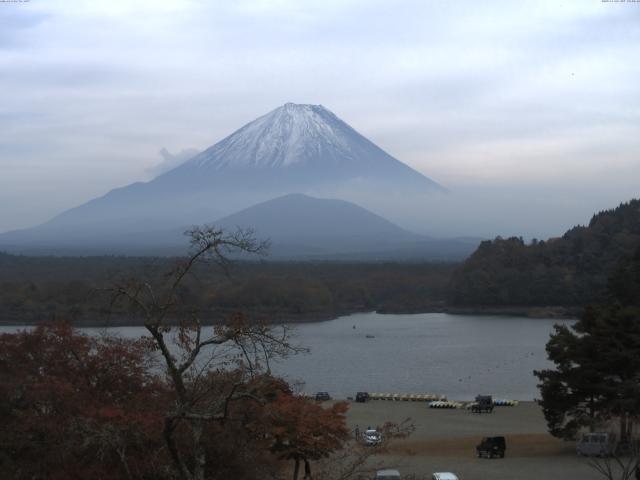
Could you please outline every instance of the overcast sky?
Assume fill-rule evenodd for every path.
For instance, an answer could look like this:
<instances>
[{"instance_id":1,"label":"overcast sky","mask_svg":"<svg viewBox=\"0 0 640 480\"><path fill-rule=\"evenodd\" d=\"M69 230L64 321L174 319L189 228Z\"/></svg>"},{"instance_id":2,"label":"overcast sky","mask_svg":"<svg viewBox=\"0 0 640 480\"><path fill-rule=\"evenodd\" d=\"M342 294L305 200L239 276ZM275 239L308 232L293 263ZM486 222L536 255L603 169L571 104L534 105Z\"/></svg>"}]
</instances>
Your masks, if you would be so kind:
<instances>
[{"instance_id":1,"label":"overcast sky","mask_svg":"<svg viewBox=\"0 0 640 480\"><path fill-rule=\"evenodd\" d=\"M452 190L530 192L532 201L556 199L549 209L565 212L556 222L558 227L589 219L579 217L597 206L610 207L640 192L640 3L593 0L428 1L354 0L286 1L70 1L32 0L21 3L0 2L0 231L33 225L116 187L148 179L168 157L159 150L204 149L251 120L286 102L323 104L384 150Z\"/></svg>"}]
</instances>

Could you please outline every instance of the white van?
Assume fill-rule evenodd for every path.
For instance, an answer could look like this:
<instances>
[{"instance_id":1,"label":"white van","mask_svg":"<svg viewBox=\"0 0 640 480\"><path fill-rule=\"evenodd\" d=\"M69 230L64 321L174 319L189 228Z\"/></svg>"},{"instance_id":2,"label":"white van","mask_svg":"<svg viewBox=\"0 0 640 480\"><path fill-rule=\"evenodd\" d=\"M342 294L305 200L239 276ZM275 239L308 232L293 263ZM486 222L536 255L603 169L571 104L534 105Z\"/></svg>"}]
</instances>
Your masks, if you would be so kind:
<instances>
[{"instance_id":1,"label":"white van","mask_svg":"<svg viewBox=\"0 0 640 480\"><path fill-rule=\"evenodd\" d=\"M432 480L459 480L458 477L454 474L450 472L437 472L432 474Z\"/></svg>"}]
</instances>

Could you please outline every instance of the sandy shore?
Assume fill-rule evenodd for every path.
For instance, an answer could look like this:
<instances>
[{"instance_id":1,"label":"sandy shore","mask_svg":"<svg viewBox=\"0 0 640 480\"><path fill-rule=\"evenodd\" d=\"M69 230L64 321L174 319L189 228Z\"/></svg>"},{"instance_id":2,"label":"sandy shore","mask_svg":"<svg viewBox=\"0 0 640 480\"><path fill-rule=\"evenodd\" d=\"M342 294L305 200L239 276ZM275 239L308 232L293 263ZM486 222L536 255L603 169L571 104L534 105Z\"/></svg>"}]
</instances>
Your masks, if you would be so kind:
<instances>
[{"instance_id":1,"label":"sandy shore","mask_svg":"<svg viewBox=\"0 0 640 480\"><path fill-rule=\"evenodd\" d=\"M371 401L365 404L352 402L348 417L350 428L381 425L386 421L401 422L410 417L416 430L409 438L395 442L386 453L380 456L387 466L399 469L403 475L413 474L418 478L430 479L433 471L450 471L456 473L461 480L542 480L588 480L601 478L586 460L576 455L574 443L560 441L549 435L540 409L534 402L523 402L514 407L497 407L492 414L474 414L466 410L429 409L426 403L378 401ZM505 435L507 442L506 458L502 459L478 459L475 455L475 446L483 436Z\"/></svg>"}]
</instances>

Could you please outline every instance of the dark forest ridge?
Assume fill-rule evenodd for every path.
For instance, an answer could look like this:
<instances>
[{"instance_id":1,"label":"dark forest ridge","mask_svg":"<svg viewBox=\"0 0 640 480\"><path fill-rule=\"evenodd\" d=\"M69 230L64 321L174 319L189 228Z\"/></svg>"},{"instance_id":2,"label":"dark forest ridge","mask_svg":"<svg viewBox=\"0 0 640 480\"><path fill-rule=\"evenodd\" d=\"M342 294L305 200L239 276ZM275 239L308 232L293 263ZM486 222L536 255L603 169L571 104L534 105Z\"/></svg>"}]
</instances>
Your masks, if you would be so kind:
<instances>
[{"instance_id":1,"label":"dark forest ridge","mask_svg":"<svg viewBox=\"0 0 640 480\"><path fill-rule=\"evenodd\" d=\"M526 244L522 238L497 239L482 242L476 252L457 269L452 279L450 298L451 304L458 306L553 306L576 307L603 300L606 293L607 280L619 263L632 256L640 246L640 200L635 199L610 210L606 210L594 215L587 226L577 226L567 231L562 237Z\"/></svg>"}]
</instances>

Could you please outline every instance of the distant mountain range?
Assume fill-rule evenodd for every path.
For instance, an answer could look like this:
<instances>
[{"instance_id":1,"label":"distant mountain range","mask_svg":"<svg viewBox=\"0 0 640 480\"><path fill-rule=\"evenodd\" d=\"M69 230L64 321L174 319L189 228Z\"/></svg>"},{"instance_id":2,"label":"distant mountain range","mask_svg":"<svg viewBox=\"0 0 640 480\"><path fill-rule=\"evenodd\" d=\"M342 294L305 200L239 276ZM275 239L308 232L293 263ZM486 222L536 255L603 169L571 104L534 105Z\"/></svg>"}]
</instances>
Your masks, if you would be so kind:
<instances>
[{"instance_id":1,"label":"distant mountain range","mask_svg":"<svg viewBox=\"0 0 640 480\"><path fill-rule=\"evenodd\" d=\"M244 228L252 228L258 238L269 238L274 245L287 246L302 246L320 251L336 251L336 247L347 250L362 250L383 249L389 246L396 246L420 240L420 236L405 230L359 206L343 200L319 199L301 194L289 194L253 206L214 222L225 229Z\"/></svg>"},{"instance_id":2,"label":"distant mountain range","mask_svg":"<svg viewBox=\"0 0 640 480\"><path fill-rule=\"evenodd\" d=\"M49 253L95 252L132 253L168 253L185 244L184 239L175 233L190 225L217 222L227 226L237 222L251 227L273 239L274 253L282 252L323 255L330 253L378 252L414 247L418 243L432 240L406 231L352 203L298 196L283 196L294 192L343 198L353 193L363 193L383 203L391 196L445 192L443 187L394 158L365 138L327 109L319 105L300 105L288 103L246 125L206 150L149 182L131 184L62 213L48 222L33 228L0 234L0 249L16 252Z\"/></svg>"},{"instance_id":3,"label":"distant mountain range","mask_svg":"<svg viewBox=\"0 0 640 480\"><path fill-rule=\"evenodd\" d=\"M289 194L248 208L215 222L219 226L232 230L236 228L252 228L258 238L267 238L271 240L270 257L275 258L292 258L320 259L324 258L391 259L401 260L414 259L439 259L458 260L470 255L481 239L457 239L437 240L410 232L353 203L341 200L319 199L300 194Z\"/></svg>"},{"instance_id":4,"label":"distant mountain range","mask_svg":"<svg viewBox=\"0 0 640 480\"><path fill-rule=\"evenodd\" d=\"M459 260L469 256L481 239L464 238L437 240L410 232L353 203L341 200L315 198L301 194L290 194L257 204L210 223L229 231L240 228L253 230L256 238L270 240L269 259L323 260ZM21 239L22 232L8 233L1 237L5 241L3 250L15 253L38 254L126 254L149 255L176 255L184 253L187 243L184 232L190 225L179 228L158 228L151 231L103 234L100 239L91 231L68 238L66 243L54 245ZM30 233L43 227L35 227Z\"/></svg>"}]
</instances>

